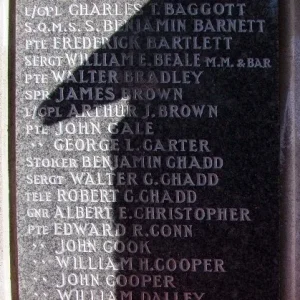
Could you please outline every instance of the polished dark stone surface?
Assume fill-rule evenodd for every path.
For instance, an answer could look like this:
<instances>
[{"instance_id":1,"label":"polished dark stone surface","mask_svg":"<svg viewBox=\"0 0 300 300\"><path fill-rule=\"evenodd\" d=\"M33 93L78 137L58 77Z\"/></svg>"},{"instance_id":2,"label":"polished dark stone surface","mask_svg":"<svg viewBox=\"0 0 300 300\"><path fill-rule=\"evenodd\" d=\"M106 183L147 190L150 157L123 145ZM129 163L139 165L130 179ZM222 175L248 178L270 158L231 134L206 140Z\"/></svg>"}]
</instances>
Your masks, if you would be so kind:
<instances>
[{"instance_id":1,"label":"polished dark stone surface","mask_svg":"<svg viewBox=\"0 0 300 300\"><path fill-rule=\"evenodd\" d=\"M85 64L72 71L74 82L66 81L52 88L49 98L38 102L40 110L54 108L55 113L29 121L40 125L50 134L40 137L32 137L34 143L42 142L42 146L27 150L30 139L21 133L25 115L20 112L17 131L21 136L19 145L17 170L19 178L18 210L20 299L34 299L34 293L47 295L48 299L60 299L58 290L83 289L87 300L92 300L91 294L100 296L99 290L104 291L107 300L112 290L120 300L124 292L132 292L132 299L155 300L219 299L268 300L279 299L279 144L277 9L272 1L237 1L240 5L245 4L244 13L239 16L239 9L232 9L232 16L172 16L173 20L184 19L187 25L185 33L155 32L139 32L134 34L123 30L114 33L102 48L96 49ZM58 262L61 239L88 239L94 239L98 250L92 253L67 252L65 256L82 256L84 261L110 258L122 265L122 259L132 258L132 267L117 270L115 276L152 280L144 285L109 288L105 283L105 276L113 274L112 270L85 271L60 268ZM192 30L195 18L209 19L214 23L219 19L263 20L266 23L253 23L253 32L234 33L218 32L197 33ZM58 202L58 189L98 189L104 187L117 190L115 202L100 203ZM111 224L112 228L125 228L125 235L96 237L78 234L58 236L53 223L63 223L94 224L99 228L105 223ZM189 49L147 49L147 39L150 35L158 39L162 37L170 43L174 37L191 36L199 42L205 37L220 37L218 46L213 39L211 49L192 49L192 42L188 40ZM61 151L53 145L58 138L82 139L89 138L96 140L113 139L119 146L109 151ZM43 206L49 210L50 218L29 220L24 214L29 207L24 197L25 191L36 191L52 193L52 201ZM107 220L91 219L61 219L58 213L57 206L65 213L69 209L74 211L77 206L105 207L110 209L112 215ZM75 159L79 167L29 169L25 161L27 156ZM100 274L101 282L99 286L68 285L61 289L57 287L61 282L62 272ZM124 88L139 89L144 97L146 91L162 89L179 89L174 100L171 95L166 100L124 99ZM124 252L111 255L102 250L105 240L117 240L125 244L131 242L144 245L137 253ZM100 122L101 134L60 134L60 128L66 128L70 122L78 126L83 122ZM64 176L62 184L32 186L22 178L35 173ZM109 155L123 164L113 169L83 166L83 155L91 159L103 155ZM117 77L114 83L79 83L92 70L111 70ZM132 57L132 65L103 67L95 66L104 53L114 54L119 60L124 54ZM154 56L161 53L177 54L182 61L186 60L186 66L153 66ZM135 37L139 49L106 49L116 40L129 35ZM134 113L119 117L104 117L107 107L133 105ZM154 72L151 80L135 83L126 82L125 71ZM135 15L127 22L135 24L146 15L152 25L157 17L150 14L154 0L142 6L143 16ZM50 233L42 237L26 234L30 223L48 225ZM140 167L134 167L132 161L152 156L160 157L161 165ZM95 181L90 184L73 182L71 173L88 172ZM162 83L156 80L163 72L176 75L176 83ZM175 203L177 193L195 195L195 201ZM182 265L174 270L157 270L169 259ZM162 230L181 228L181 232L169 237L157 234L158 227ZM157 190L159 203L148 202L143 198L151 190ZM92 88L93 96L86 95L80 100L73 99L83 88ZM94 100L97 87L106 90L103 100ZM220 165L205 168L204 161L214 157ZM188 66L191 56L199 54L199 66ZM180 157L187 160L188 165L167 165ZM173 1L174 8L178 2L185 9L192 1ZM110 133L106 130L111 122L117 123L115 132ZM166 1L159 1L158 6L162 18ZM143 53L146 66L139 66L139 56ZM32 280L30 274L39 279L27 289ZM186 83L182 82L185 70L189 72ZM211 184L203 184L203 178L212 179ZM99 176L106 182L103 186L97 182ZM85 117L80 116L88 106L90 109ZM216 64L206 62L216 56ZM171 175L176 177L173 183L168 181ZM225 38L232 38L229 48ZM203 109L201 117L194 112ZM169 195L166 200L162 202L162 195ZM149 218L140 217L149 211ZM32 263L34 259L38 261L37 268ZM154 180L149 185L145 178ZM111 173L111 182L105 173ZM170 113L164 116L165 107ZM259 32L259 24L265 29ZM61 90L65 98L61 102ZM74 293L71 299L77 299ZM54 48L49 53L56 53ZM212 4L216 1L205 1Z\"/></svg>"}]
</instances>

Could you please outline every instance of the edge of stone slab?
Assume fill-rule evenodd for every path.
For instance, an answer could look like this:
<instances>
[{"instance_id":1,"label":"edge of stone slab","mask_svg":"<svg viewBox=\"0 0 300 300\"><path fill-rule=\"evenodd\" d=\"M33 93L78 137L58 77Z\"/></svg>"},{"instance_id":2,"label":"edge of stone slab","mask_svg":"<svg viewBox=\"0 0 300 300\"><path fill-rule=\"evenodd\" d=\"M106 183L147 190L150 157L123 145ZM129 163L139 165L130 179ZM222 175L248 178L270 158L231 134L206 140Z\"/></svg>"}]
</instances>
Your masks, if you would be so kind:
<instances>
[{"instance_id":1,"label":"edge of stone slab","mask_svg":"<svg viewBox=\"0 0 300 300\"><path fill-rule=\"evenodd\" d=\"M299 224L300 220L299 210L300 196L298 187L300 183L300 78L300 0L279 0L280 18L279 26L280 34L280 83L281 143L281 178L282 190L281 213L281 260L280 264L281 268L281 300L297 300L300 296L300 228Z\"/></svg>"},{"instance_id":2,"label":"edge of stone slab","mask_svg":"<svg viewBox=\"0 0 300 300\"><path fill-rule=\"evenodd\" d=\"M10 248L9 244L10 239L9 228L9 183L8 172L9 168L8 163L8 39L9 17L8 19L9 11L9 0L1 0L0 3L0 139L1 143L0 152L0 292L4 300L11 300L10 255Z\"/></svg>"}]
</instances>

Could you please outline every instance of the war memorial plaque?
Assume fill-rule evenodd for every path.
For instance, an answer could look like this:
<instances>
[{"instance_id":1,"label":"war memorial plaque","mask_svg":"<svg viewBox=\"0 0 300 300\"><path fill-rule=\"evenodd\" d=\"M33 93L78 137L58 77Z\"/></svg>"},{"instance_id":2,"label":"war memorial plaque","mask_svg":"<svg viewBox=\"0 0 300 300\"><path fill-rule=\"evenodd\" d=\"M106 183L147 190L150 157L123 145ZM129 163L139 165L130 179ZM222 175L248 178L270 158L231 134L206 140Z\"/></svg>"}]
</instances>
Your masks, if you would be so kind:
<instances>
[{"instance_id":1,"label":"war memorial plaque","mask_svg":"<svg viewBox=\"0 0 300 300\"><path fill-rule=\"evenodd\" d=\"M277 1L256 0L230 1L55 1L39 1L17 0L16 5L15 119L16 145L16 248L18 300L56 300L251 300L279 300L279 139Z\"/></svg>"}]
</instances>

